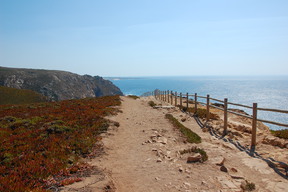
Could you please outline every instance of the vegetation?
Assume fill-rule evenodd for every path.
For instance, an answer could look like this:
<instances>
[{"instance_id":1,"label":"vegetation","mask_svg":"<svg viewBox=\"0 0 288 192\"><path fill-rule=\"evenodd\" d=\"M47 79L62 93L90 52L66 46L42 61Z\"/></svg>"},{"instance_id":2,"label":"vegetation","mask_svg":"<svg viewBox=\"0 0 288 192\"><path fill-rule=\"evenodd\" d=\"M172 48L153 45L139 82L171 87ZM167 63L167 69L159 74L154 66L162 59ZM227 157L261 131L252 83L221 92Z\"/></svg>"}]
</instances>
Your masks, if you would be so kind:
<instances>
[{"instance_id":1,"label":"vegetation","mask_svg":"<svg viewBox=\"0 0 288 192\"><path fill-rule=\"evenodd\" d=\"M152 101L150 101L148 102L149 106L153 107L157 105Z\"/></svg>"},{"instance_id":2,"label":"vegetation","mask_svg":"<svg viewBox=\"0 0 288 192\"><path fill-rule=\"evenodd\" d=\"M135 95L128 95L128 97L129 97L136 100L136 99L141 98Z\"/></svg>"},{"instance_id":3,"label":"vegetation","mask_svg":"<svg viewBox=\"0 0 288 192\"><path fill-rule=\"evenodd\" d=\"M192 108L189 107L187 110L187 107L182 107L182 108L179 106L183 111L193 113L196 115L200 118L206 118L207 116L207 110L202 108L197 108L197 112L194 107ZM219 119L219 116L216 114L209 112L210 119L215 120Z\"/></svg>"},{"instance_id":4,"label":"vegetation","mask_svg":"<svg viewBox=\"0 0 288 192\"><path fill-rule=\"evenodd\" d=\"M271 132L274 136L285 139L288 139L288 129L284 129L282 130L271 130Z\"/></svg>"},{"instance_id":5,"label":"vegetation","mask_svg":"<svg viewBox=\"0 0 288 192\"><path fill-rule=\"evenodd\" d=\"M255 184L251 182L248 182L246 179L246 185L242 187L244 191L252 191L256 189Z\"/></svg>"},{"instance_id":6,"label":"vegetation","mask_svg":"<svg viewBox=\"0 0 288 192\"><path fill-rule=\"evenodd\" d=\"M206 152L205 153L204 149L199 148L195 147L193 147L189 149L185 149L181 151L179 151L181 155L188 153L200 153L201 155L201 162L204 162L208 160L208 156Z\"/></svg>"},{"instance_id":7,"label":"vegetation","mask_svg":"<svg viewBox=\"0 0 288 192\"><path fill-rule=\"evenodd\" d=\"M44 191L51 187L60 186L82 180L71 175L81 170L85 169L85 165L78 163L80 157L86 157L90 155L93 150L97 150L96 141L101 139L99 134L107 129L110 122L103 117L118 112L113 106L120 105L120 100L119 96L108 96L110 97L93 98L77 100L67 100L59 102L44 103L25 105L8 105L0 106L0 191L38 191Z\"/></svg>"},{"instance_id":8,"label":"vegetation","mask_svg":"<svg viewBox=\"0 0 288 192\"><path fill-rule=\"evenodd\" d=\"M170 114L166 114L165 117L172 123L175 128L179 129L182 134L186 137L187 141L187 142L192 143L201 143L201 137L197 134L191 130L186 127L182 124L175 118Z\"/></svg>"},{"instance_id":9,"label":"vegetation","mask_svg":"<svg viewBox=\"0 0 288 192\"><path fill-rule=\"evenodd\" d=\"M0 87L0 105L9 104L21 104L36 103L43 102L47 101L47 98L38 93L35 92L30 90L25 90L12 88L1 86Z\"/></svg>"}]
</instances>

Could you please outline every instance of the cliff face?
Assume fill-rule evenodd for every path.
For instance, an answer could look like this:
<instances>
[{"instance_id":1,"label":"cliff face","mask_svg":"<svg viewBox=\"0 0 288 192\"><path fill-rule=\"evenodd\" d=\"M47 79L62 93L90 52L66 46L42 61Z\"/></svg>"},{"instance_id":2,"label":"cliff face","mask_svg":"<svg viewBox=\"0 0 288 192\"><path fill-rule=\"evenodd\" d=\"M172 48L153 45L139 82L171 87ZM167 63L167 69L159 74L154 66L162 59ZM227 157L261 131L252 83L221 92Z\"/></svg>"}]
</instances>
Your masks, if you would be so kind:
<instances>
[{"instance_id":1,"label":"cliff face","mask_svg":"<svg viewBox=\"0 0 288 192\"><path fill-rule=\"evenodd\" d=\"M0 67L0 85L8 87L16 88L21 89L29 89L37 92L48 97L52 101L64 100L69 99L77 99L89 97L97 97L109 95L123 95L120 89L113 84L113 83L98 76L92 77L94 76L86 75L82 76L80 75L68 72L62 71L44 70L26 69L8 68Z\"/></svg>"}]
</instances>

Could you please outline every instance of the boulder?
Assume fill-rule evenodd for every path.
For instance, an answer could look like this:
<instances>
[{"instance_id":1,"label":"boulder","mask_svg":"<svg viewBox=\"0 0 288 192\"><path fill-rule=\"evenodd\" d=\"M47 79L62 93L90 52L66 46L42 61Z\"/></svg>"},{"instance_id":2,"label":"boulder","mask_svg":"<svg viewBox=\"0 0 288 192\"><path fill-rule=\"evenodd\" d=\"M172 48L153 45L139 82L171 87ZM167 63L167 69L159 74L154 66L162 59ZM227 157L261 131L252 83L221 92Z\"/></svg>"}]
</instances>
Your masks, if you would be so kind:
<instances>
[{"instance_id":1,"label":"boulder","mask_svg":"<svg viewBox=\"0 0 288 192\"><path fill-rule=\"evenodd\" d=\"M284 139L279 138L272 136L266 136L262 141L263 144L269 144L267 145L277 146L283 148L288 148L288 141Z\"/></svg>"},{"instance_id":2,"label":"boulder","mask_svg":"<svg viewBox=\"0 0 288 192\"><path fill-rule=\"evenodd\" d=\"M200 162L202 157L200 153L199 155L198 153L192 156L189 156L187 159L187 163L191 163Z\"/></svg>"}]
</instances>

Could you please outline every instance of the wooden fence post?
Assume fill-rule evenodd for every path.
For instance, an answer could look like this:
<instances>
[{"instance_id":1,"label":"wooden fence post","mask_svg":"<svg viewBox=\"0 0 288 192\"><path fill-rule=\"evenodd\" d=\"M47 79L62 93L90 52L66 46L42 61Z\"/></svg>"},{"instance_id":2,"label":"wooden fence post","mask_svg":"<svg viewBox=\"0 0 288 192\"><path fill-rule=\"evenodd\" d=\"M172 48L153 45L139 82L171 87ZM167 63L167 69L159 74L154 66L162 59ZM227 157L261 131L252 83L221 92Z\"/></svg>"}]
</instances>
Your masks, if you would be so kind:
<instances>
[{"instance_id":1,"label":"wooden fence post","mask_svg":"<svg viewBox=\"0 0 288 192\"><path fill-rule=\"evenodd\" d=\"M197 94L196 92L194 97L196 98L194 98L195 106L195 115L197 112Z\"/></svg>"},{"instance_id":2,"label":"wooden fence post","mask_svg":"<svg viewBox=\"0 0 288 192\"><path fill-rule=\"evenodd\" d=\"M169 95L170 91L168 89L167 94L168 104L170 102L169 99Z\"/></svg>"},{"instance_id":3,"label":"wooden fence post","mask_svg":"<svg viewBox=\"0 0 288 192\"><path fill-rule=\"evenodd\" d=\"M227 134L227 130L228 122L227 123L228 119L228 113L227 115L228 106L228 100L226 97L224 100L224 128L223 135L226 135Z\"/></svg>"},{"instance_id":4,"label":"wooden fence post","mask_svg":"<svg viewBox=\"0 0 288 192\"><path fill-rule=\"evenodd\" d=\"M210 95L207 95L207 98L206 111L207 109L206 114L206 121L208 122L210 118Z\"/></svg>"},{"instance_id":5,"label":"wooden fence post","mask_svg":"<svg viewBox=\"0 0 288 192\"><path fill-rule=\"evenodd\" d=\"M188 113L189 101L189 95L187 91L186 96L186 105L187 111Z\"/></svg>"},{"instance_id":6,"label":"wooden fence post","mask_svg":"<svg viewBox=\"0 0 288 192\"><path fill-rule=\"evenodd\" d=\"M182 109L182 91L180 94L180 106Z\"/></svg>"},{"instance_id":7,"label":"wooden fence post","mask_svg":"<svg viewBox=\"0 0 288 192\"><path fill-rule=\"evenodd\" d=\"M175 106L177 106L177 92L175 92Z\"/></svg>"},{"instance_id":8,"label":"wooden fence post","mask_svg":"<svg viewBox=\"0 0 288 192\"><path fill-rule=\"evenodd\" d=\"M251 148L255 148L256 144L256 138L257 122L257 103L253 103L253 114L252 129L252 137L251 144Z\"/></svg>"},{"instance_id":9,"label":"wooden fence post","mask_svg":"<svg viewBox=\"0 0 288 192\"><path fill-rule=\"evenodd\" d=\"M173 105L173 91L171 91L171 105Z\"/></svg>"}]
</instances>

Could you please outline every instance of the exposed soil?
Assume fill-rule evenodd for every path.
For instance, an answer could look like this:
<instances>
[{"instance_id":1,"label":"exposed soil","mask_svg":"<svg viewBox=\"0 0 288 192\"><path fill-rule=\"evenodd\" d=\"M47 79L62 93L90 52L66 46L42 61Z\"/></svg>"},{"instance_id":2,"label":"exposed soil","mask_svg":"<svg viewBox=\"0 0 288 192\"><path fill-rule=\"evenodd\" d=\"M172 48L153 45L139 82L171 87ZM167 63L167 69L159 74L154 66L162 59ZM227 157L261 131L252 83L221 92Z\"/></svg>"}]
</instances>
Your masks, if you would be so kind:
<instances>
[{"instance_id":1,"label":"exposed soil","mask_svg":"<svg viewBox=\"0 0 288 192\"><path fill-rule=\"evenodd\" d=\"M245 150L241 151L233 144L222 139L212 136L207 132L203 132L195 120L195 119L175 108L166 107L154 109L148 105L148 101L153 100L157 105L161 103L152 97L144 97L136 100L126 97L120 97L123 100L120 109L124 112L109 118L112 120L120 123L120 127L115 127L111 126L107 133L103 135L103 140L105 154L89 161L90 164L103 172L83 179L83 181L67 186L61 190L66 191L100 192L105 191L128 192L171 192L180 191L187 192L202 191L211 192L220 191L225 192L242 191L246 181L254 183L257 191L278 192L287 191L288 187L288 180L284 177L276 173L263 159L251 157ZM168 112L180 121L186 119L182 123L202 137L202 143L198 144L187 143L178 130L173 127L165 117ZM208 156L208 160L203 163L198 162L194 163L187 163L187 158L192 155L188 153L182 155L178 152L186 149L190 149L193 145L205 150ZM281 158L288 159L287 149L283 149ZM167 106L167 103L162 102L163 106Z\"/></svg>"}]
</instances>

